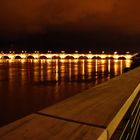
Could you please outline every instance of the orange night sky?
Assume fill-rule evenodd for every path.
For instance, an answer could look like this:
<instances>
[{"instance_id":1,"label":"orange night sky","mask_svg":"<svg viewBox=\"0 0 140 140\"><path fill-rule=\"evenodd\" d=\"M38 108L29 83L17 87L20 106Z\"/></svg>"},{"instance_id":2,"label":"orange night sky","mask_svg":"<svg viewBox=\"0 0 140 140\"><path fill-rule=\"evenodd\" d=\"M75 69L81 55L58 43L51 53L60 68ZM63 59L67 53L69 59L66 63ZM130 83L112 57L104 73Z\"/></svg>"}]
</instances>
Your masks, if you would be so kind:
<instances>
[{"instance_id":1,"label":"orange night sky","mask_svg":"<svg viewBox=\"0 0 140 140\"><path fill-rule=\"evenodd\" d=\"M84 38L87 38L87 41L91 42L91 44L86 44L90 46L92 43L92 37L94 42L92 46L98 46L99 42L103 42L100 44L107 46L108 44L114 46L114 41L117 42L116 47L124 45L124 50L128 44L130 49L139 50L140 41L140 7L139 9L140 1L138 0L86 0L25 0L0 0L0 36L3 43L1 44L5 44L6 40L20 40L24 37L26 41L32 42L34 39L31 41L29 41L28 36L38 36L39 38L43 36L44 40L44 45L47 42L51 42L52 38L56 40L56 44L46 44L52 46L57 45L60 46L64 46L69 38L70 40L71 36L69 34L71 31L77 39L79 35L79 39L73 41L73 43L77 43ZM119 39L120 35L122 39ZM117 50L118 48L113 47ZM107 39L108 41L103 41ZM65 40L67 41L60 41Z\"/></svg>"}]
</instances>

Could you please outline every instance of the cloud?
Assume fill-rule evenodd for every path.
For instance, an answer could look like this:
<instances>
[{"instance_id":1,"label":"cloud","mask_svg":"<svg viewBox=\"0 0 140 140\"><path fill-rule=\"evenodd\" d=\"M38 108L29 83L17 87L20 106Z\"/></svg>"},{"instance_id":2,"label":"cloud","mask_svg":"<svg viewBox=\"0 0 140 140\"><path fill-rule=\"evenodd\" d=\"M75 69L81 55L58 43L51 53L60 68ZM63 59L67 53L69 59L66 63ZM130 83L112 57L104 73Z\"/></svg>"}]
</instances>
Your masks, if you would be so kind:
<instances>
[{"instance_id":1,"label":"cloud","mask_svg":"<svg viewBox=\"0 0 140 140\"><path fill-rule=\"evenodd\" d=\"M93 30L101 27L106 27L111 30L116 28L125 32L138 33L140 32L140 12L139 8L140 2L139 0L105 0L107 1L101 0L74 0L0 0L0 29L3 34L9 33L15 34L20 33L44 33L48 29L54 27L67 27L76 28L80 30L88 30L92 29Z\"/></svg>"}]
</instances>

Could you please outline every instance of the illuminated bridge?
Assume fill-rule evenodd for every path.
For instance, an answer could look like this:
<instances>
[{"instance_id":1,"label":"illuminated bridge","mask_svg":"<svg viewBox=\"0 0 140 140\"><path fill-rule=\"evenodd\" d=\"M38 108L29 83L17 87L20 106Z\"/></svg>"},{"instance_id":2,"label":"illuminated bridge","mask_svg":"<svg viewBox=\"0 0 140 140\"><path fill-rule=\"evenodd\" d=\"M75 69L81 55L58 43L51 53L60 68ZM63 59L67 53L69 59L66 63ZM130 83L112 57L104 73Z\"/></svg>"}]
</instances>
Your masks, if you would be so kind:
<instances>
[{"instance_id":1,"label":"illuminated bridge","mask_svg":"<svg viewBox=\"0 0 140 140\"><path fill-rule=\"evenodd\" d=\"M53 53L40 53L37 51L33 52L35 53L25 53L27 52L17 53L13 52L5 53L1 52L0 55L0 59L58 59L56 58L63 59L80 59L84 58L89 59L97 58L102 59L130 59L136 55L138 54L132 54L128 53L124 54L117 54L117 52L114 52L114 54L103 54L105 53L99 54L94 54L90 53L86 54L81 54L77 53L69 54L62 52L57 54Z\"/></svg>"}]
</instances>

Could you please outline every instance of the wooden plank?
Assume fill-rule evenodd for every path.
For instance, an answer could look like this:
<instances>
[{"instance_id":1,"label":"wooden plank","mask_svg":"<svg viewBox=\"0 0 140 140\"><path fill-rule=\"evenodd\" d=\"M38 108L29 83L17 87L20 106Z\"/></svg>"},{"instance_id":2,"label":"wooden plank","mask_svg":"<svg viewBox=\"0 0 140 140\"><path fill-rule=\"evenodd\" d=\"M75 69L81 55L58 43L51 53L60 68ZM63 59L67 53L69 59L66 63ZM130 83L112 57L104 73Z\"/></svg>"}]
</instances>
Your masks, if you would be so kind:
<instances>
[{"instance_id":1,"label":"wooden plank","mask_svg":"<svg viewBox=\"0 0 140 140\"><path fill-rule=\"evenodd\" d=\"M64 121L65 120L60 120L53 118L48 117L35 114L33 114L15 122L8 125L0 128L0 140L92 140L107 140L107 132L103 129L76 123Z\"/></svg>"},{"instance_id":2,"label":"wooden plank","mask_svg":"<svg viewBox=\"0 0 140 140\"><path fill-rule=\"evenodd\" d=\"M103 127L107 127L109 124L111 122L122 107L132 94L132 98L131 100L132 102L140 89L138 88L133 96L133 92L140 82L140 67L139 67L111 80L95 87L83 92L83 93L76 95L57 104L51 107L41 110L40 113L64 119L75 121L82 123L84 123L95 126ZM128 107L122 110L127 111ZM122 115L124 115L124 111Z\"/></svg>"}]
</instances>

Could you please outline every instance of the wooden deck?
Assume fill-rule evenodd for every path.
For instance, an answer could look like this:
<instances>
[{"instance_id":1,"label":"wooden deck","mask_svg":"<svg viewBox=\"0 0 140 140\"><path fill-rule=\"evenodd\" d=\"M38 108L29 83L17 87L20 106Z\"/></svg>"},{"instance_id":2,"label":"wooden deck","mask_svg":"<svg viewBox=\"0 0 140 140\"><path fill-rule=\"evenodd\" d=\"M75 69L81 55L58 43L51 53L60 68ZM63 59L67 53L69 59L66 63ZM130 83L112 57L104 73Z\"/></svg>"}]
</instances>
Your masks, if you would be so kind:
<instances>
[{"instance_id":1,"label":"wooden deck","mask_svg":"<svg viewBox=\"0 0 140 140\"><path fill-rule=\"evenodd\" d=\"M104 129L102 129L86 125L70 122L65 121L52 118L44 116L33 114L15 122L16 123L11 123L11 124L5 127L0 129L0 140L68 140L90 140L91 138L91 137L95 140L100 136L102 135L102 137L107 137L107 132L106 134Z\"/></svg>"},{"instance_id":2,"label":"wooden deck","mask_svg":"<svg viewBox=\"0 0 140 140\"><path fill-rule=\"evenodd\" d=\"M110 139L113 134L133 102L136 98L140 98L140 67L139 67L111 80L90 89L85 91L82 93L74 96L48 108L46 108L32 115L26 117L22 119L8 125L0 128L0 140L16 140L21 139L27 140L31 139L38 140L98 140L105 140Z\"/></svg>"}]
</instances>

